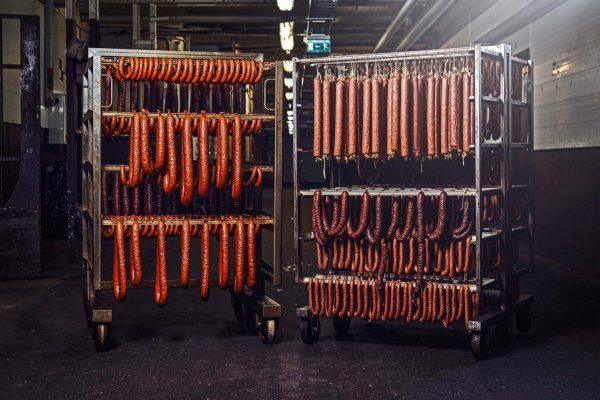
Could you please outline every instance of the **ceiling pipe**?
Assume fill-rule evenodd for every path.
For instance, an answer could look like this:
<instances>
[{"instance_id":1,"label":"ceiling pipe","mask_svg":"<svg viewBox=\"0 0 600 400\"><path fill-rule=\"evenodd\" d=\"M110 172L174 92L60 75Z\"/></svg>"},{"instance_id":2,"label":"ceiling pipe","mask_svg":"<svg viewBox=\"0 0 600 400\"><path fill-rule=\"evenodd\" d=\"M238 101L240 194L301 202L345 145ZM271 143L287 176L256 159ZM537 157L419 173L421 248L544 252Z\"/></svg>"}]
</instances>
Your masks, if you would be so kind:
<instances>
[{"instance_id":1,"label":"ceiling pipe","mask_svg":"<svg viewBox=\"0 0 600 400\"><path fill-rule=\"evenodd\" d=\"M402 41L396 46L395 51L405 51L410 49L417 41L453 4L456 0L437 0L431 7L411 28L405 35Z\"/></svg>"},{"instance_id":2,"label":"ceiling pipe","mask_svg":"<svg viewBox=\"0 0 600 400\"><path fill-rule=\"evenodd\" d=\"M397 31L402 23L408 16L416 4L418 0L407 0L400 8L396 15L380 38L376 46L373 51L375 53L381 51L391 39Z\"/></svg>"}]
</instances>

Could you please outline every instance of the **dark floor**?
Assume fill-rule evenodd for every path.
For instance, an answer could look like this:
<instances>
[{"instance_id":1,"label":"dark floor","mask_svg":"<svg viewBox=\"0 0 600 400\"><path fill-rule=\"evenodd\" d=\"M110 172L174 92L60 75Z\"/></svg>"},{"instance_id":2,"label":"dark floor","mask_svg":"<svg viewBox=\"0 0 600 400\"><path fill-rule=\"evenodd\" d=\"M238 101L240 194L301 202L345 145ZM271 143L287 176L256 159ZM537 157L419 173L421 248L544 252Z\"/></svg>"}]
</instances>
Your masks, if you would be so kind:
<instances>
[{"instance_id":1,"label":"dark floor","mask_svg":"<svg viewBox=\"0 0 600 400\"><path fill-rule=\"evenodd\" d=\"M294 265L287 261L284 270L284 285L279 289L268 288L269 294L284 306L279 342L271 346L263 345L257 337L246 333L245 322L235 322L227 291L212 289L210 302L201 302L197 290L171 290L167 307L159 308L154 305L149 291L129 291L127 302L115 306L112 327L112 349L105 353L96 353L85 323L81 295L84 280L80 269L64 265L65 243L50 241L45 244L45 278L40 280L0 282L0 399L163 398L241 399L284 398L464 398L468 397L510 399L598 399L600 360L600 280L597 274L582 277L572 269L543 261L539 261L537 273L524 278L522 290L535 294L533 329L529 335L516 334L509 350L496 351L488 361L474 361L469 348L469 338L462 330L434 329L395 323L370 323L354 320L348 338L336 340L331 324L324 318L320 343L305 346L300 340L295 308L304 304L304 287L293 284ZM292 250L286 246L283 259L292 260ZM284 244L292 244L287 229Z\"/></svg>"}]
</instances>

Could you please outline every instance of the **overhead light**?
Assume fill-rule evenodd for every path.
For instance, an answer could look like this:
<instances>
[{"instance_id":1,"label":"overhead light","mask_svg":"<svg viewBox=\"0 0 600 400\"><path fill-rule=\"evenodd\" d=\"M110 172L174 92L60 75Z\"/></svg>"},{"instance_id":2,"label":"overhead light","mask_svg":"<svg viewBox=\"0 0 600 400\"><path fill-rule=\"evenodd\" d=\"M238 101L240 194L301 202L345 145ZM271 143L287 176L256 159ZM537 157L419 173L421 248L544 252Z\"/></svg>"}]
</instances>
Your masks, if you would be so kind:
<instances>
[{"instance_id":1,"label":"overhead light","mask_svg":"<svg viewBox=\"0 0 600 400\"><path fill-rule=\"evenodd\" d=\"M284 85L289 88L292 88L293 86L293 79L291 78L284 78Z\"/></svg>"},{"instance_id":2,"label":"overhead light","mask_svg":"<svg viewBox=\"0 0 600 400\"><path fill-rule=\"evenodd\" d=\"M290 11L293 9L294 5L294 0L277 0L277 4L279 9L282 11Z\"/></svg>"},{"instance_id":3,"label":"overhead light","mask_svg":"<svg viewBox=\"0 0 600 400\"><path fill-rule=\"evenodd\" d=\"M293 70L293 61L291 60L284 60L283 63L283 68L285 72L290 72L290 74Z\"/></svg>"},{"instance_id":4,"label":"overhead light","mask_svg":"<svg viewBox=\"0 0 600 400\"><path fill-rule=\"evenodd\" d=\"M293 92L287 92L286 91L285 96L288 101L291 101L293 98Z\"/></svg>"},{"instance_id":5,"label":"overhead light","mask_svg":"<svg viewBox=\"0 0 600 400\"><path fill-rule=\"evenodd\" d=\"M280 23L280 40L282 49L289 54L294 47L294 39L293 35L294 25L294 21L284 22Z\"/></svg>"}]
</instances>

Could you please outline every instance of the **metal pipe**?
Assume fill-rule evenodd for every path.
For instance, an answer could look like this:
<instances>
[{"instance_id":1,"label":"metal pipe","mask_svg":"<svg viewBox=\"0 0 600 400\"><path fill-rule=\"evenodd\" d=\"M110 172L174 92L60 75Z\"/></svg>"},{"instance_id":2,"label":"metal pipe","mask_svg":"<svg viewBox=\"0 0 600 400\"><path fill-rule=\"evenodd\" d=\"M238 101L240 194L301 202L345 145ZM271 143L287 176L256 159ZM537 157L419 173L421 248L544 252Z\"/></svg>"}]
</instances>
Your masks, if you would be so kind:
<instances>
[{"instance_id":1,"label":"metal pipe","mask_svg":"<svg viewBox=\"0 0 600 400\"><path fill-rule=\"evenodd\" d=\"M149 26L149 33L150 37L149 39L151 43L151 48L155 50L158 48L157 45L157 8L156 4L152 3L149 6L149 15L150 19Z\"/></svg>"},{"instance_id":2,"label":"metal pipe","mask_svg":"<svg viewBox=\"0 0 600 400\"><path fill-rule=\"evenodd\" d=\"M373 51L373 54L383 49L397 31L400 26L412 10L417 3L417 0L407 0L400 8L398 12L385 31L380 38L376 46Z\"/></svg>"},{"instance_id":3,"label":"metal pipe","mask_svg":"<svg viewBox=\"0 0 600 400\"><path fill-rule=\"evenodd\" d=\"M53 24L54 0L46 0L44 4L44 61L43 63L44 79L42 79L42 90L43 98L46 99L49 95L52 88L49 84L53 78L52 73L53 75Z\"/></svg>"},{"instance_id":4,"label":"metal pipe","mask_svg":"<svg viewBox=\"0 0 600 400\"><path fill-rule=\"evenodd\" d=\"M402 41L396 47L395 51L399 51L406 50L412 47L423 34L454 4L455 0L438 0L412 27L409 32L407 32Z\"/></svg>"}]
</instances>

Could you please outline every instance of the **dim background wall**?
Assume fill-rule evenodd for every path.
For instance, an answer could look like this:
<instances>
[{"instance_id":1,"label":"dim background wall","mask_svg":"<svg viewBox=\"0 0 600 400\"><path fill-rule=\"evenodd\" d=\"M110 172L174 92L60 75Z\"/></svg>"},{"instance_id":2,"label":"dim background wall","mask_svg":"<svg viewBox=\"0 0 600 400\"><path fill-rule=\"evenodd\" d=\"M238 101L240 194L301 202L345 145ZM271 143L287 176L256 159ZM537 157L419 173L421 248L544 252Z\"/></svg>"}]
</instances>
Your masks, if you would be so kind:
<instances>
[{"instance_id":1,"label":"dim background wall","mask_svg":"<svg viewBox=\"0 0 600 400\"><path fill-rule=\"evenodd\" d=\"M534 63L535 189L536 216L535 221L536 251L538 255L567 266L597 271L600 266L600 233L598 227L600 212L600 47L600 0L550 0L538 1L501 0L445 43L444 47L464 46L474 43L493 43L504 42L511 45L515 54L527 50Z\"/></svg>"}]
</instances>

